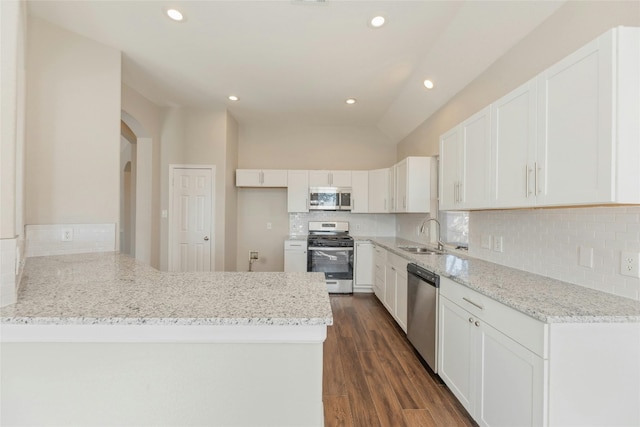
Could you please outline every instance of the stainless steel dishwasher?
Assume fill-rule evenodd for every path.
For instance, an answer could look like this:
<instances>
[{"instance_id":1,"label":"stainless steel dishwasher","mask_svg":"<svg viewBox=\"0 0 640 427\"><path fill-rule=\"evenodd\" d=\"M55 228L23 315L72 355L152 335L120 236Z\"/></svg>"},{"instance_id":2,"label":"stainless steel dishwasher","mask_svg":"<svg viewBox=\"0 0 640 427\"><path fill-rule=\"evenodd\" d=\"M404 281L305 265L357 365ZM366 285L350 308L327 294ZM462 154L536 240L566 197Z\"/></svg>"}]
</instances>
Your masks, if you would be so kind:
<instances>
[{"instance_id":1,"label":"stainless steel dishwasher","mask_svg":"<svg viewBox=\"0 0 640 427\"><path fill-rule=\"evenodd\" d=\"M433 371L437 374L438 325L439 275L411 263L407 265L408 279L408 312L407 337L417 351Z\"/></svg>"}]
</instances>

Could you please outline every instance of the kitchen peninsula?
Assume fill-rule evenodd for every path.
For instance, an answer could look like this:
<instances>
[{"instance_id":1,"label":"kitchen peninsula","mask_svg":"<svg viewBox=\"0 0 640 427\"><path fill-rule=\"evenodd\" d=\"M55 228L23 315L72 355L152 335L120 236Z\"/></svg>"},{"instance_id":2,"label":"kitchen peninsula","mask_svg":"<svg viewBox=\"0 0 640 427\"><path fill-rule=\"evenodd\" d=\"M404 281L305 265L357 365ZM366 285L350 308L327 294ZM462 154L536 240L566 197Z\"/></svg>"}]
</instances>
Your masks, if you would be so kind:
<instances>
[{"instance_id":1,"label":"kitchen peninsula","mask_svg":"<svg viewBox=\"0 0 640 427\"><path fill-rule=\"evenodd\" d=\"M2 424L77 425L322 425L322 352L327 327L333 320L323 273L174 273L160 272L118 252L29 258L27 261L17 303L1 309L2 325Z\"/></svg>"}]
</instances>

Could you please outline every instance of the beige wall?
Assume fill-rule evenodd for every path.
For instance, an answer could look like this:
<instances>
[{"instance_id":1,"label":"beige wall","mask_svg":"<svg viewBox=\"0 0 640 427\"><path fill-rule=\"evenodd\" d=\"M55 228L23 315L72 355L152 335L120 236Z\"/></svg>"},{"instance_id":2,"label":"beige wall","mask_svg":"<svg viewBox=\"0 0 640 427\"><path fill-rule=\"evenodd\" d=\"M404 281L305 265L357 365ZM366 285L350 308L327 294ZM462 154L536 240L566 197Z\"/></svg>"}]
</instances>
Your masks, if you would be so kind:
<instances>
[{"instance_id":1,"label":"beige wall","mask_svg":"<svg viewBox=\"0 0 640 427\"><path fill-rule=\"evenodd\" d=\"M27 77L28 88L26 105L27 119L26 147L25 214L27 224L97 223L119 223L119 175L121 63L120 52L35 18L29 18Z\"/></svg>"},{"instance_id":2,"label":"beige wall","mask_svg":"<svg viewBox=\"0 0 640 427\"><path fill-rule=\"evenodd\" d=\"M449 102L398 144L396 158L401 159L410 155L435 155L439 153L439 136L468 117L517 87L578 48L614 26L621 25L640 26L640 1L569 1L555 13L493 64L488 69L461 91Z\"/></svg>"},{"instance_id":3,"label":"beige wall","mask_svg":"<svg viewBox=\"0 0 640 427\"><path fill-rule=\"evenodd\" d=\"M227 239L226 212L227 168L227 147L228 139L234 139L227 136L227 114L225 110L186 108L166 108L163 121L161 135L161 208L170 211L168 195L169 181L169 165L173 164L192 165L216 165L215 184L214 231L214 251L211 267L217 271L224 271L227 252L225 245ZM169 222L164 218L161 224L161 268L166 270L168 266L168 230ZM235 251L231 255L231 260L235 259ZM233 161L234 156L230 154L229 161ZM232 134L238 132L232 129Z\"/></svg>"},{"instance_id":4,"label":"beige wall","mask_svg":"<svg viewBox=\"0 0 640 427\"><path fill-rule=\"evenodd\" d=\"M140 94L126 85L122 85L122 90L121 109L136 119L144 129L145 134L135 136L140 137L147 137L151 139L151 146L152 156L151 160L152 168L152 173L151 216L151 265L156 268L160 267L160 192L161 188L160 169L160 156L161 150L160 137L162 125L163 112L162 109L145 98Z\"/></svg>"},{"instance_id":5,"label":"beige wall","mask_svg":"<svg viewBox=\"0 0 640 427\"><path fill-rule=\"evenodd\" d=\"M237 190L235 186L235 172L238 162L238 149L239 127L238 123L231 115L227 114L226 127L226 159L225 182L225 252L224 271L236 271L237 256L238 222Z\"/></svg>"},{"instance_id":6,"label":"beige wall","mask_svg":"<svg viewBox=\"0 0 640 427\"><path fill-rule=\"evenodd\" d=\"M374 127L360 126L305 126L293 125L285 126L243 126L240 132L239 157L238 162L240 168L289 169L373 169L387 167L395 163L395 147L383 133Z\"/></svg>"}]
</instances>

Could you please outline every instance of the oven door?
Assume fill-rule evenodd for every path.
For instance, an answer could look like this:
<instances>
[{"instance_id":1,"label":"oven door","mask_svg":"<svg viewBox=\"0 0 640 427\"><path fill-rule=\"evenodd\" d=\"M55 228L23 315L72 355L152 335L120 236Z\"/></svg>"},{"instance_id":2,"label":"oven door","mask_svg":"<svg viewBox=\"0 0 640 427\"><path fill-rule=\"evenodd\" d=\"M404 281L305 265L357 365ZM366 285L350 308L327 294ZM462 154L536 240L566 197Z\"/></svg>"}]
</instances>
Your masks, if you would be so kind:
<instances>
[{"instance_id":1,"label":"oven door","mask_svg":"<svg viewBox=\"0 0 640 427\"><path fill-rule=\"evenodd\" d=\"M353 280L353 271L354 247L316 247L310 246L307 251L308 255L308 272L324 272L327 280Z\"/></svg>"}]
</instances>

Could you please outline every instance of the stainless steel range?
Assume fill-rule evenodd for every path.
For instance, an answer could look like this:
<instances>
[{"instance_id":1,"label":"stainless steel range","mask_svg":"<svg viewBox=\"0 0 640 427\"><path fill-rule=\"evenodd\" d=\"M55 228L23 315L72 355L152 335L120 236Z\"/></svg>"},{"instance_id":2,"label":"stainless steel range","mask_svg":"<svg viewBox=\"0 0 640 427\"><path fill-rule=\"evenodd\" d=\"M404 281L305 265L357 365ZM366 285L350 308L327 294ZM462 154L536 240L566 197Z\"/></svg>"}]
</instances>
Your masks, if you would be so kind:
<instances>
[{"instance_id":1,"label":"stainless steel range","mask_svg":"<svg viewBox=\"0 0 640 427\"><path fill-rule=\"evenodd\" d=\"M354 243L353 239L349 234L349 222L311 221L309 227L307 258L307 272L324 272L329 293L353 293L353 273Z\"/></svg>"}]
</instances>

